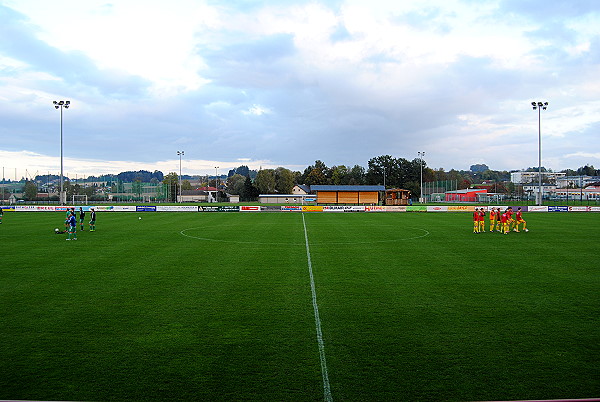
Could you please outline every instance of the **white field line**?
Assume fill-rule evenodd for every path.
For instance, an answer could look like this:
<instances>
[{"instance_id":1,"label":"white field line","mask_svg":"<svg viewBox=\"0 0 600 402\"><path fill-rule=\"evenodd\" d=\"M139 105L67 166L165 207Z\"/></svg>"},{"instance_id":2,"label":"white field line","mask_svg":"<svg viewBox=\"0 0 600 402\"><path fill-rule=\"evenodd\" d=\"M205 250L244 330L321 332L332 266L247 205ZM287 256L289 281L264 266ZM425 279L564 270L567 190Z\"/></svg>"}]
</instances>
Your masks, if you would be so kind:
<instances>
[{"instance_id":1,"label":"white field line","mask_svg":"<svg viewBox=\"0 0 600 402\"><path fill-rule=\"evenodd\" d=\"M324 401L333 401L330 386L326 361L325 348L322 333L320 316L319 315L316 292L312 267L307 230L304 215L302 212L303 227L304 227L305 242L307 257L310 280L310 283L312 295L312 301L315 319L316 331L321 366L324 392Z\"/></svg>"}]
</instances>

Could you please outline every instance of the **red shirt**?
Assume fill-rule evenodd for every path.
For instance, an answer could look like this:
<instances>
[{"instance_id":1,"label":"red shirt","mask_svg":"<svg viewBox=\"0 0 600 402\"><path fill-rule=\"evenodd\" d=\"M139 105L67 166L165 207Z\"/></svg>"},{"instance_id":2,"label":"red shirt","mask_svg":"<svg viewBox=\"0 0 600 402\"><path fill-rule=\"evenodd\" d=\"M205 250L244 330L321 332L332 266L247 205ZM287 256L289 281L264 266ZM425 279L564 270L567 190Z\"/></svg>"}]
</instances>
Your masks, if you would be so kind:
<instances>
[{"instance_id":1,"label":"red shirt","mask_svg":"<svg viewBox=\"0 0 600 402\"><path fill-rule=\"evenodd\" d=\"M501 215L501 221L502 223L506 223L507 222L509 218L509 214L507 213L505 213Z\"/></svg>"},{"instance_id":2,"label":"red shirt","mask_svg":"<svg viewBox=\"0 0 600 402\"><path fill-rule=\"evenodd\" d=\"M516 219L518 220L522 220L522 213L521 211L517 211L516 214Z\"/></svg>"}]
</instances>

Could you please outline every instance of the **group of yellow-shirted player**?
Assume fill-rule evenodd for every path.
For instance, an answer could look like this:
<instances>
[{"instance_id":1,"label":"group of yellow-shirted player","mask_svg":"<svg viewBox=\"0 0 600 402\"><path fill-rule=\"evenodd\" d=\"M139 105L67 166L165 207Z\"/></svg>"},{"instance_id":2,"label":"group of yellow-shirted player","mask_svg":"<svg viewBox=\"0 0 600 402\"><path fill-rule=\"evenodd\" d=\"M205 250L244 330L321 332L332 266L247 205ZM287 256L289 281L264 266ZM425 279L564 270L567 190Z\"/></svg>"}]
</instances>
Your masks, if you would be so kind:
<instances>
[{"instance_id":1,"label":"group of yellow-shirted player","mask_svg":"<svg viewBox=\"0 0 600 402\"><path fill-rule=\"evenodd\" d=\"M503 213L500 208L493 207L489 212L489 232L499 232L506 235L511 231L520 232L519 228L522 224L522 230L528 233L527 224L522 215L522 208L518 207L515 218L511 217L514 213L512 207L508 207ZM475 208L473 215L473 223L474 221L473 233L481 233L485 232L485 217L486 213L484 208Z\"/></svg>"}]
</instances>

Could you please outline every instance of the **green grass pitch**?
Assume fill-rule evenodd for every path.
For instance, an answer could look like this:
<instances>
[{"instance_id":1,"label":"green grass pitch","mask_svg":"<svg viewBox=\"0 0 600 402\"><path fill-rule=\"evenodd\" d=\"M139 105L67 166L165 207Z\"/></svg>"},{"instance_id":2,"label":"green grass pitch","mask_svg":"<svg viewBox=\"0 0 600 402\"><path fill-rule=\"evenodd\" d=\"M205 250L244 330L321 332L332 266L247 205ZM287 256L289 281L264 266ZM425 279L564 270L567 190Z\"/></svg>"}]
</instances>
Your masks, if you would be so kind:
<instances>
[{"instance_id":1,"label":"green grass pitch","mask_svg":"<svg viewBox=\"0 0 600 402\"><path fill-rule=\"evenodd\" d=\"M332 400L464 401L600 397L600 273L598 237L600 213L526 213L529 233L473 233L470 213L98 213L97 232L78 232L78 241L65 241L66 236L52 233L63 223L64 213L5 213L0 230L0 400L324 400L324 387L313 306L305 233L305 222Z\"/></svg>"}]
</instances>

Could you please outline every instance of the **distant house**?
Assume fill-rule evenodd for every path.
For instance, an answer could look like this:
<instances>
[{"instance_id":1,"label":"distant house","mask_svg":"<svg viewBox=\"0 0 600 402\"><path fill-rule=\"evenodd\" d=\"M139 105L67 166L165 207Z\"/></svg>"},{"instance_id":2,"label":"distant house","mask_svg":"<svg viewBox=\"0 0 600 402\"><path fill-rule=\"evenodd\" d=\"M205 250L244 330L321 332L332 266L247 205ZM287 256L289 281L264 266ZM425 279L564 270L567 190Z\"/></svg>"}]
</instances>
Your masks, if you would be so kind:
<instances>
[{"instance_id":1,"label":"distant house","mask_svg":"<svg viewBox=\"0 0 600 402\"><path fill-rule=\"evenodd\" d=\"M178 198L178 202L209 202L210 195L207 191L197 190L182 190L181 194Z\"/></svg>"},{"instance_id":2,"label":"distant house","mask_svg":"<svg viewBox=\"0 0 600 402\"><path fill-rule=\"evenodd\" d=\"M381 185L312 185L310 188L311 192L317 196L317 204L378 204L380 192L385 191L385 187Z\"/></svg>"},{"instance_id":3,"label":"distant house","mask_svg":"<svg viewBox=\"0 0 600 402\"><path fill-rule=\"evenodd\" d=\"M310 194L310 186L306 185L295 185L292 190L292 194L295 195Z\"/></svg>"},{"instance_id":4,"label":"distant house","mask_svg":"<svg viewBox=\"0 0 600 402\"><path fill-rule=\"evenodd\" d=\"M465 189L445 192L445 201L456 202L477 202L479 197L482 195L487 194L488 190L486 189L480 189L473 188L469 189Z\"/></svg>"}]
</instances>

